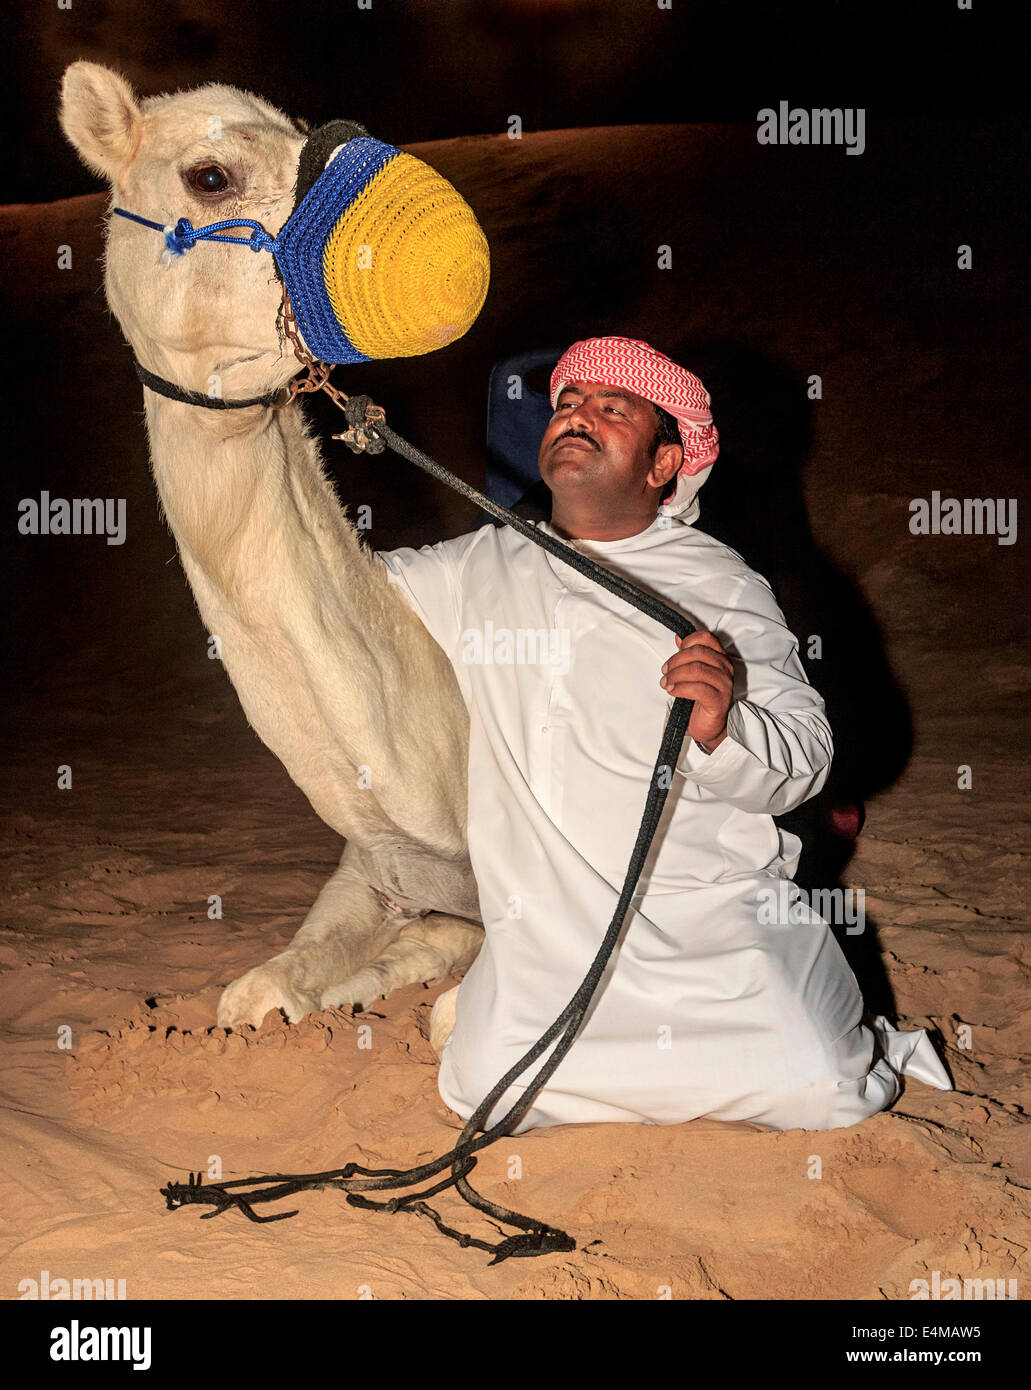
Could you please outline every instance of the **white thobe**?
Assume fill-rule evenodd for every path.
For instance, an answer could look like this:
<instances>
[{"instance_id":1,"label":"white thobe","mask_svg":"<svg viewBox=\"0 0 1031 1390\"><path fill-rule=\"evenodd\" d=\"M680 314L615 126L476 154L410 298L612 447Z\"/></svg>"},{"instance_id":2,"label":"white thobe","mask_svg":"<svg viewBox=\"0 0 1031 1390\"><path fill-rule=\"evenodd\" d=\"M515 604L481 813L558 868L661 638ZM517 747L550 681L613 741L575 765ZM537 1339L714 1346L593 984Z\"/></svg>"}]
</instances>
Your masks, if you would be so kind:
<instances>
[{"instance_id":1,"label":"white thobe","mask_svg":"<svg viewBox=\"0 0 1031 1390\"><path fill-rule=\"evenodd\" d=\"M700 1117L818 1130L851 1125L894 1102L906 1071L943 1090L951 1084L924 1030L901 1033L881 1018L864 1027L860 990L831 931L791 884L802 843L772 820L818 792L827 775L833 746L821 698L807 680L792 636L767 584L736 553L690 525L659 517L646 531L617 541L576 541L577 548L661 598L717 637L735 663L735 685L725 741L708 757L687 737L624 932L574 1044L517 1128L597 1121L676 1123ZM641 819L671 698L659 684L662 664L677 651L671 632L509 528L489 526L434 546L377 553L453 666L470 716L468 839L486 942L459 987L454 1029L443 1050L438 1080L441 1099L465 1120L564 1009L588 969L612 916ZM513 1106L543 1063L540 1058L508 1089L489 1117L495 1122Z\"/></svg>"}]
</instances>

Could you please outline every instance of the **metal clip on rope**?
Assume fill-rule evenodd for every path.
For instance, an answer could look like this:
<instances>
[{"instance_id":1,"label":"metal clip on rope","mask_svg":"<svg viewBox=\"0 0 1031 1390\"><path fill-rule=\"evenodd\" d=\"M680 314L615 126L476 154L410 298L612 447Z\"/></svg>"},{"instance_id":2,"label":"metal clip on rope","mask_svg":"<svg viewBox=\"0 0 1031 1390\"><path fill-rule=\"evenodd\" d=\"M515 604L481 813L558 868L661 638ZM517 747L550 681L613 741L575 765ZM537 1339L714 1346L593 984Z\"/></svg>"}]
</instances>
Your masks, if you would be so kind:
<instances>
[{"instance_id":1,"label":"metal clip on rope","mask_svg":"<svg viewBox=\"0 0 1031 1390\"><path fill-rule=\"evenodd\" d=\"M386 446L385 441L376 428L385 425L385 413L382 407L375 406L367 395L358 395L348 398L343 410L350 426L346 431L332 435L332 439L344 442L354 454L365 452L374 455L384 452Z\"/></svg>"}]
</instances>

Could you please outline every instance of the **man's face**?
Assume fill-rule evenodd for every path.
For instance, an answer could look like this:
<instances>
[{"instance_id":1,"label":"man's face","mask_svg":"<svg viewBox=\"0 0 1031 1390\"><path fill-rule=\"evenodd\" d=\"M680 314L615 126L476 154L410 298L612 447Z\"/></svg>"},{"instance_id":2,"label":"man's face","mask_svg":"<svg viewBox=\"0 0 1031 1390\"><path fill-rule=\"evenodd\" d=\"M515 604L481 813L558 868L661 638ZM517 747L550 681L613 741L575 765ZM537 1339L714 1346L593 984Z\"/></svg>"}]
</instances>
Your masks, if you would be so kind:
<instances>
[{"instance_id":1,"label":"man's face","mask_svg":"<svg viewBox=\"0 0 1031 1390\"><path fill-rule=\"evenodd\" d=\"M657 459L660 472L668 472L677 459L667 451L678 446L661 447L653 460L651 448L659 422L652 403L624 389L590 382L567 383L559 396L553 416L542 437L538 460L541 476L553 494L571 497L577 493L600 500L644 500L657 488L659 494L666 479L656 482L653 476Z\"/></svg>"}]
</instances>

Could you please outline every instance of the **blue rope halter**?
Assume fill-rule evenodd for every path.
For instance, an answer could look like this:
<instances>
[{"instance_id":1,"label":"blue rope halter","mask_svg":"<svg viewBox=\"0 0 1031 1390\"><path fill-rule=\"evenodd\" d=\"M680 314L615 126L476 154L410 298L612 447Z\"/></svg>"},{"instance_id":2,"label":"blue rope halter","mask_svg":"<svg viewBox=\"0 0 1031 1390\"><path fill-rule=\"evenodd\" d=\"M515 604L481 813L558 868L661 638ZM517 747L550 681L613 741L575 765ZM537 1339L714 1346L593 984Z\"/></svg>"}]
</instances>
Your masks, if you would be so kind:
<instances>
[{"instance_id":1,"label":"blue rope halter","mask_svg":"<svg viewBox=\"0 0 1031 1390\"><path fill-rule=\"evenodd\" d=\"M188 219L180 218L174 227L168 227L117 207L112 209L114 213L145 226L164 233L166 246L173 255L181 255L200 240L204 240L248 246L253 251L274 251L275 239L258 222L247 219L234 219L218 222L202 228L194 228ZM238 237L219 235L224 229L234 227L250 227L251 233L250 237Z\"/></svg>"}]
</instances>

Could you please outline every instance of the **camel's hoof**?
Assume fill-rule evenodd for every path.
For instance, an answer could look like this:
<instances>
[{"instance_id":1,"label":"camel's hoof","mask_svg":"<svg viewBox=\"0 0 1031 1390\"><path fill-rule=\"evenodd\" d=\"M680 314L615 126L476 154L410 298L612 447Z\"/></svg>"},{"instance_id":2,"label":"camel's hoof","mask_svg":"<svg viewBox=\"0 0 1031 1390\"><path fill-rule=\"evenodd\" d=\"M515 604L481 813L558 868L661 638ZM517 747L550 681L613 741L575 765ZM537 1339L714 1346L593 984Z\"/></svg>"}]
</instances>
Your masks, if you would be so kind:
<instances>
[{"instance_id":1,"label":"camel's hoof","mask_svg":"<svg viewBox=\"0 0 1031 1390\"><path fill-rule=\"evenodd\" d=\"M253 969L227 987L221 996L217 1016L218 1026L230 1029L247 1025L258 1027L269 1010L282 1009L290 1023L296 1023L307 1014L318 1010L319 1002L315 997L290 989L275 966L268 964Z\"/></svg>"},{"instance_id":2,"label":"camel's hoof","mask_svg":"<svg viewBox=\"0 0 1031 1390\"><path fill-rule=\"evenodd\" d=\"M370 966L337 985L329 987L322 992L319 1005L322 1009L350 1007L360 1012L362 1008L371 1004L391 991L386 972L381 968Z\"/></svg>"},{"instance_id":3,"label":"camel's hoof","mask_svg":"<svg viewBox=\"0 0 1031 1390\"><path fill-rule=\"evenodd\" d=\"M455 986L438 997L431 1010L429 1040L432 1049L439 1061L444 1045L454 1028L457 996L460 986Z\"/></svg>"}]
</instances>

